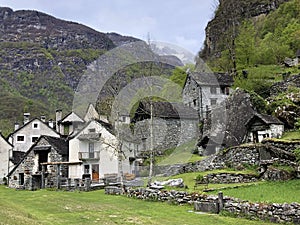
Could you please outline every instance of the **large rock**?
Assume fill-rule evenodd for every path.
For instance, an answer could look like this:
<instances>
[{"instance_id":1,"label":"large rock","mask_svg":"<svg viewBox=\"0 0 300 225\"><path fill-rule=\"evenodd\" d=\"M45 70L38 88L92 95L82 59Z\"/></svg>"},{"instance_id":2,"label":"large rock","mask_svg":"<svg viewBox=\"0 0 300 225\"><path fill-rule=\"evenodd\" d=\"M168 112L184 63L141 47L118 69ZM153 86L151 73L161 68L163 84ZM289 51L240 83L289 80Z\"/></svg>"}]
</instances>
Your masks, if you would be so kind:
<instances>
[{"instance_id":1,"label":"large rock","mask_svg":"<svg viewBox=\"0 0 300 225\"><path fill-rule=\"evenodd\" d=\"M224 139L223 144L226 147L236 146L244 143L247 135L246 123L250 120L257 111L255 106L252 101L251 96L248 92L238 89L227 99L226 104L227 121L225 135Z\"/></svg>"}]
</instances>

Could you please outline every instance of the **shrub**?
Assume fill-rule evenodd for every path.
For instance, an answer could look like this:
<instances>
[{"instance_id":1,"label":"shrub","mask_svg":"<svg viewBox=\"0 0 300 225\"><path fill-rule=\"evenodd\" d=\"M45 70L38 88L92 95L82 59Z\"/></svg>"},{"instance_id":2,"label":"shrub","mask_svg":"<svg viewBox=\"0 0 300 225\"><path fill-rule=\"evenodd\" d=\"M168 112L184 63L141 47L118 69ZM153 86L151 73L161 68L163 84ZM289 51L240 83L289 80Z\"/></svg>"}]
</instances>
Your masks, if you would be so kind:
<instances>
[{"instance_id":1,"label":"shrub","mask_svg":"<svg viewBox=\"0 0 300 225\"><path fill-rule=\"evenodd\" d=\"M293 153L295 154L296 160L299 164L300 162L300 148L298 148L294 150Z\"/></svg>"}]
</instances>

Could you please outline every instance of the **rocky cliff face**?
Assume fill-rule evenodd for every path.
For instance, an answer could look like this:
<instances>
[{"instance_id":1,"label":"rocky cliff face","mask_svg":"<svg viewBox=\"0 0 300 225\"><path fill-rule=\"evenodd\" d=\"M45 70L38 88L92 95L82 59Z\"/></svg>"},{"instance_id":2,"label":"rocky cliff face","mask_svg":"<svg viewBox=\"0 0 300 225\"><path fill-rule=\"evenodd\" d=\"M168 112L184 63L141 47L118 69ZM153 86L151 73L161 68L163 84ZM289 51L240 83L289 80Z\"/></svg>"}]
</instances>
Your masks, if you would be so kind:
<instances>
[{"instance_id":1,"label":"rocky cliff face","mask_svg":"<svg viewBox=\"0 0 300 225\"><path fill-rule=\"evenodd\" d=\"M245 0L238 1L232 0L219 0L219 5L216 11L215 16L208 24L206 28L206 37L203 50L199 54L201 58L206 59L213 57L219 57L221 52L227 48L232 44L232 39L234 39L237 34L238 27L242 20L259 16L260 15L267 14L272 11L278 8L280 4L289 1L287 0L255 0L251 1Z\"/></svg>"},{"instance_id":2,"label":"rocky cliff face","mask_svg":"<svg viewBox=\"0 0 300 225\"><path fill-rule=\"evenodd\" d=\"M90 28L80 24L72 22L69 22L55 18L49 15L39 12L26 10L14 11L9 8L0 8L0 41L11 42L23 42L38 43L43 47L47 49L49 48L66 49L78 49L89 48L109 50L115 46L110 38L106 34L98 32Z\"/></svg>"}]
</instances>

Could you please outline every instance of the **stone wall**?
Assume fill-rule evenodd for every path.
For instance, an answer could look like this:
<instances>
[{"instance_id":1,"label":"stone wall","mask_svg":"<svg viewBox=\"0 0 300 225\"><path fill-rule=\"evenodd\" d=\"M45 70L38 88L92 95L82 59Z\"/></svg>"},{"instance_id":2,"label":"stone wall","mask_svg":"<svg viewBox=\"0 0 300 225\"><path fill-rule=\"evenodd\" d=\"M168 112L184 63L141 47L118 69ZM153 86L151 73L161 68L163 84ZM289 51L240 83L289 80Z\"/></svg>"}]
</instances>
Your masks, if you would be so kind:
<instances>
[{"instance_id":1,"label":"stone wall","mask_svg":"<svg viewBox=\"0 0 300 225\"><path fill-rule=\"evenodd\" d=\"M212 173L210 174L206 174L208 175L204 176L204 182L212 183L216 184L237 183L247 183L259 181L256 175L247 174L243 174L237 173L238 174L232 173Z\"/></svg>"},{"instance_id":2,"label":"stone wall","mask_svg":"<svg viewBox=\"0 0 300 225\"><path fill-rule=\"evenodd\" d=\"M154 139L153 141L155 150L158 151L158 154L164 150L172 148L184 143L192 140L197 138L199 134L198 129L198 120L188 119L166 119L154 118L153 123L153 135ZM140 121L135 124L134 131L136 137L140 140L144 139L145 141L143 145L141 150L150 150L150 119L145 119L147 120Z\"/></svg>"},{"instance_id":3,"label":"stone wall","mask_svg":"<svg viewBox=\"0 0 300 225\"><path fill-rule=\"evenodd\" d=\"M300 141L284 141L273 139L266 139L262 141L262 143L268 145L272 145L272 146L289 152L293 152L293 150L300 148Z\"/></svg>"},{"instance_id":4,"label":"stone wall","mask_svg":"<svg viewBox=\"0 0 300 225\"><path fill-rule=\"evenodd\" d=\"M268 204L262 203L252 203L247 201L243 201L237 200L230 198L224 198L224 206L223 210L225 211L241 217L245 217L251 219L256 219L258 218L262 220L269 221L275 223L287 223L292 222L290 223L300 224L300 203L294 203L289 204L285 203L283 204L273 203Z\"/></svg>"},{"instance_id":5,"label":"stone wall","mask_svg":"<svg viewBox=\"0 0 300 225\"><path fill-rule=\"evenodd\" d=\"M190 163L169 165L163 166L156 166L155 170L156 174L160 174L165 176L169 176L189 172L194 172L218 169L229 168L227 167L236 168L241 168L246 165L253 165L260 166L265 165L266 167L275 163L278 165L298 167L295 161L295 157L292 153L294 149L300 148L300 142L286 142L275 140L269 139L257 144L247 144L226 149L214 155L209 156L204 159L200 161Z\"/></svg>"},{"instance_id":6,"label":"stone wall","mask_svg":"<svg viewBox=\"0 0 300 225\"><path fill-rule=\"evenodd\" d=\"M223 198L223 194L220 192L218 196L210 195L202 195L195 193L190 194L186 192L180 191L172 191L158 190L139 188L141 189L130 189L126 191L127 197L139 199L143 200L154 201L169 202L175 204L188 204L194 206L195 211L204 211L213 213L226 212L250 219L254 220L259 219L267 221L279 223L283 223L292 222L296 224L300 224L300 203L294 203L289 204L285 203L283 204L273 203L253 203L248 201L244 201L228 197ZM105 192L108 194L117 194L114 192Z\"/></svg>"}]
</instances>

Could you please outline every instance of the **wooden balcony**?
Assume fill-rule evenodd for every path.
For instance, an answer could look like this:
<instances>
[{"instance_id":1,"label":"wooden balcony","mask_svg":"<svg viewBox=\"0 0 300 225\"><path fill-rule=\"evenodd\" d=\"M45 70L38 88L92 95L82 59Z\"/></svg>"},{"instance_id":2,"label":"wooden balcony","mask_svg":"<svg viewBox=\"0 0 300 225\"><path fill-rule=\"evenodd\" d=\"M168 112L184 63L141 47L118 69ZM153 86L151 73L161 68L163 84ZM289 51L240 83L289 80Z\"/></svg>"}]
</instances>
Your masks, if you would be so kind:
<instances>
[{"instance_id":1,"label":"wooden balcony","mask_svg":"<svg viewBox=\"0 0 300 225\"><path fill-rule=\"evenodd\" d=\"M78 156L79 160L89 160L96 159L100 159L100 151L97 151L93 152L78 152Z\"/></svg>"}]
</instances>

